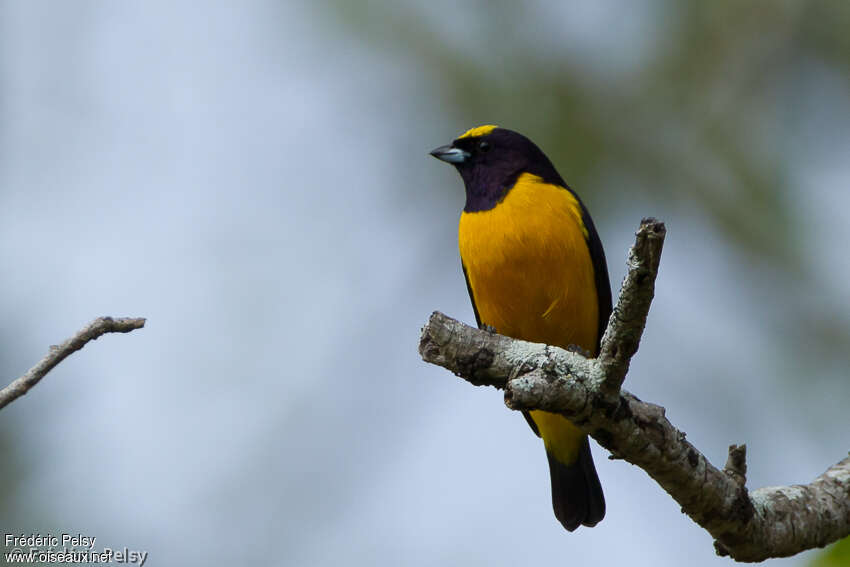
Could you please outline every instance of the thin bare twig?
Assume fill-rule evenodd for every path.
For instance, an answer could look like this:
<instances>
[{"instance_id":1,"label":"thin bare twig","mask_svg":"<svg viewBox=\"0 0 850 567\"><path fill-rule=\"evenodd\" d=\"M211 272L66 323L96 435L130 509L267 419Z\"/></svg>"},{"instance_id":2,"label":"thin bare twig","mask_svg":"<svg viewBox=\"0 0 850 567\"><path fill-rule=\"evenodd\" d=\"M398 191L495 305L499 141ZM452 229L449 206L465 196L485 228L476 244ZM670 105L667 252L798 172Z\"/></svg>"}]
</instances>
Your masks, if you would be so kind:
<instances>
[{"instance_id":1,"label":"thin bare twig","mask_svg":"<svg viewBox=\"0 0 850 567\"><path fill-rule=\"evenodd\" d=\"M60 345L51 346L47 355L22 376L12 382L0 391L0 409L27 393L34 386L51 370L69 355L81 349L89 342L107 333L126 333L144 327L146 319L142 318L122 318L100 317L90 323Z\"/></svg>"}]
</instances>

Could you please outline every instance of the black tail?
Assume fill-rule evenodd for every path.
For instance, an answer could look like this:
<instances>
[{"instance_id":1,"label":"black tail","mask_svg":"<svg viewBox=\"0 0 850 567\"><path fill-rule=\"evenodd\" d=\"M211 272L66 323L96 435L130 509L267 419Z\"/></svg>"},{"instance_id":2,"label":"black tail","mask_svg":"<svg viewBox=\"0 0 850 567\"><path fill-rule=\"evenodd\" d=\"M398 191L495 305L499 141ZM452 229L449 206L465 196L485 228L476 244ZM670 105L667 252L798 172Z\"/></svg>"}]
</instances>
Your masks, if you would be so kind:
<instances>
[{"instance_id":1,"label":"black tail","mask_svg":"<svg viewBox=\"0 0 850 567\"><path fill-rule=\"evenodd\" d=\"M602 489L593 463L588 441L585 436L582 444L577 461L568 465L558 462L553 455L547 452L552 488L552 499L555 516L568 531L573 531L580 525L592 527L602 520L605 514L605 504Z\"/></svg>"}]
</instances>

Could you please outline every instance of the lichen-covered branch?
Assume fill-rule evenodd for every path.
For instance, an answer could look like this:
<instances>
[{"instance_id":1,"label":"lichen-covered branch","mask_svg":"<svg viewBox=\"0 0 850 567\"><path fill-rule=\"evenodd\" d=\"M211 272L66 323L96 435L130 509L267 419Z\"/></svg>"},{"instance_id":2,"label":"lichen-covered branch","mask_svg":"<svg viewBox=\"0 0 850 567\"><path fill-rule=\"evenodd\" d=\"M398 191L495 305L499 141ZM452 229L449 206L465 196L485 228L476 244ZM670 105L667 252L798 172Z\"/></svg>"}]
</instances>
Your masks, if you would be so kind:
<instances>
[{"instance_id":1,"label":"lichen-covered branch","mask_svg":"<svg viewBox=\"0 0 850 567\"><path fill-rule=\"evenodd\" d=\"M655 283L666 229L663 223L653 218L644 218L636 234L636 240L628 255L628 272L623 282L617 302L609 318L608 325L601 341L600 352L597 360L606 375L602 386L606 393L616 397L628 370L630 360L637 350L654 294Z\"/></svg>"},{"instance_id":2,"label":"lichen-covered branch","mask_svg":"<svg viewBox=\"0 0 850 567\"><path fill-rule=\"evenodd\" d=\"M746 447L731 445L725 469L719 470L666 419L664 408L642 401L620 388L629 360L636 350L651 300L664 231L663 224L648 220L643 222L630 256L629 270L604 339L608 358L593 359L556 347L526 342L471 327L435 311L423 330L419 347L423 360L445 367L475 385L490 385L505 390L505 403L514 410L540 409L564 414L617 457L639 466L680 504L683 511L715 538L716 551L740 561L759 561L772 557L788 556L850 535L850 458L845 458L808 485L760 489L751 492L746 489Z\"/></svg>"},{"instance_id":3,"label":"lichen-covered branch","mask_svg":"<svg viewBox=\"0 0 850 567\"><path fill-rule=\"evenodd\" d=\"M145 323L145 318L122 318L100 317L90 323L60 345L51 346L47 355L22 376L12 382L0 391L0 409L26 393L34 386L51 370L69 355L81 349L89 342L107 333L126 333L143 327Z\"/></svg>"}]
</instances>

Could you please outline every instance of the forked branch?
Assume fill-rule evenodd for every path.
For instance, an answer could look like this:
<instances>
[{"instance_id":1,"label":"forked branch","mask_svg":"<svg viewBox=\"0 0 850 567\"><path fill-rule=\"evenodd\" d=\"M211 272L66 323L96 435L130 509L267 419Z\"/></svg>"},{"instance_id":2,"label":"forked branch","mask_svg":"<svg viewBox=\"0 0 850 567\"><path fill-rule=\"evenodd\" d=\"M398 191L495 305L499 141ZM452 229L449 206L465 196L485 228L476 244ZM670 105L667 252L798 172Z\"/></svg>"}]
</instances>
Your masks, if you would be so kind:
<instances>
[{"instance_id":1,"label":"forked branch","mask_svg":"<svg viewBox=\"0 0 850 567\"><path fill-rule=\"evenodd\" d=\"M641 401L621 388L630 360L637 349L651 303L665 231L664 224L652 219L643 219L629 256L629 269L605 333L599 358L593 359L560 348L518 340L470 327L435 311L423 329L418 350L425 361L445 367L475 385L489 385L505 390L505 403L514 410L540 409L565 415L617 457L642 468L681 505L683 511L714 537L717 553L748 562L793 555L810 548L821 547L850 534L850 456L838 462L809 484L746 490L745 446L732 445L724 470L718 469L666 419L664 407Z\"/></svg>"}]
</instances>

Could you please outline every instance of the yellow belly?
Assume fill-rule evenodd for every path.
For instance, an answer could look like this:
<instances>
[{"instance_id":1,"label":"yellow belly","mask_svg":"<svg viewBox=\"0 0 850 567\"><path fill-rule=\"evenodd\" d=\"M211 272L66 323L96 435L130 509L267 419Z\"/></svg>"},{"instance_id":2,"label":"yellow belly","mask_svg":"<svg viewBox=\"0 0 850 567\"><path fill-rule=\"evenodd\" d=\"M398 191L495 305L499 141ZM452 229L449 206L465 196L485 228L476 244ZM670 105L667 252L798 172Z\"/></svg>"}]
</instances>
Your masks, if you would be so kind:
<instances>
[{"instance_id":1,"label":"yellow belly","mask_svg":"<svg viewBox=\"0 0 850 567\"><path fill-rule=\"evenodd\" d=\"M595 355L597 350L598 306L593 267L586 239L586 229L581 220L581 209L575 197L566 189L544 183L538 176L523 174L501 203L490 210L461 214L459 229L459 249L481 322L493 326L499 333L521 339L564 347L577 345ZM531 413L547 448L563 462L572 462L576 458L583 434L562 416L535 411Z\"/></svg>"}]
</instances>

